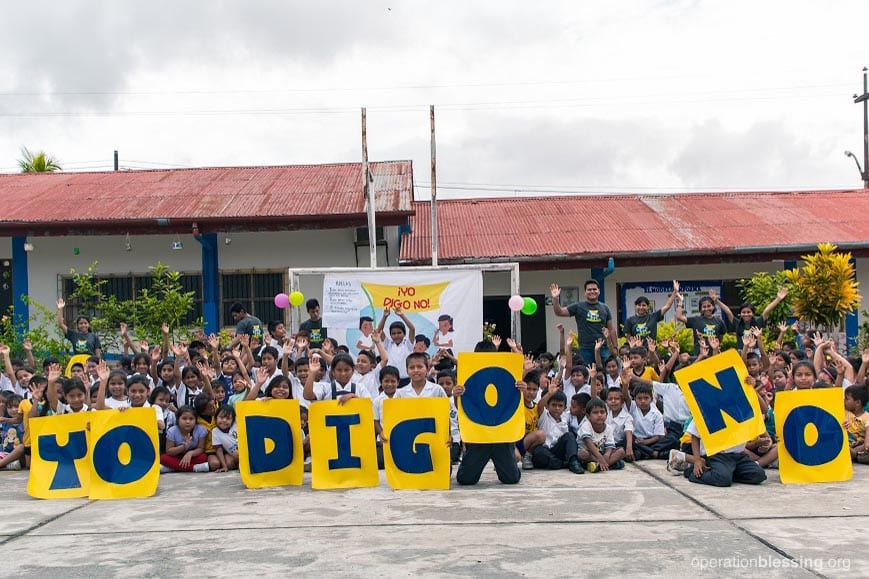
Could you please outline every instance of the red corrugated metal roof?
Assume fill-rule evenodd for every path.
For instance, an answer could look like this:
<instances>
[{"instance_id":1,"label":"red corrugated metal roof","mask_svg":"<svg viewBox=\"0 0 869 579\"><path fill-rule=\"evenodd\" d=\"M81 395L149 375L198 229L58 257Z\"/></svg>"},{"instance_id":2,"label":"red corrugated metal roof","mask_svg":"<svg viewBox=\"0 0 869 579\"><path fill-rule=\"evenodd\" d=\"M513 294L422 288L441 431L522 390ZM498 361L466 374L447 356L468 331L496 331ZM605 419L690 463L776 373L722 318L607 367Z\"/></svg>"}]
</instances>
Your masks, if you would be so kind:
<instances>
[{"instance_id":1,"label":"red corrugated metal roof","mask_svg":"<svg viewBox=\"0 0 869 579\"><path fill-rule=\"evenodd\" d=\"M822 242L834 242L846 247L869 246L869 234L866 217L869 213L869 192L861 189L800 192L706 193L654 195L562 196L438 201L439 263L472 263L515 259L535 262L578 261L617 256L709 255L754 252L801 251ZM415 202L410 232L402 238L400 263L409 265L431 263L431 211L429 202Z\"/></svg>"},{"instance_id":2,"label":"red corrugated metal roof","mask_svg":"<svg viewBox=\"0 0 869 579\"><path fill-rule=\"evenodd\" d=\"M122 227L136 223L154 226L156 218L184 222L188 228L191 221L230 226L248 221L256 223L286 226L302 223L356 221L365 219L365 206L362 193L362 172L360 162L322 165L207 168L83 173L17 174L0 175L0 198L3 202L0 218L0 232L18 229L49 227L53 228ZM370 163L378 215L382 217L392 216L394 223L378 220L378 224L397 224L403 222L412 212L412 166L410 161Z\"/></svg>"}]
</instances>

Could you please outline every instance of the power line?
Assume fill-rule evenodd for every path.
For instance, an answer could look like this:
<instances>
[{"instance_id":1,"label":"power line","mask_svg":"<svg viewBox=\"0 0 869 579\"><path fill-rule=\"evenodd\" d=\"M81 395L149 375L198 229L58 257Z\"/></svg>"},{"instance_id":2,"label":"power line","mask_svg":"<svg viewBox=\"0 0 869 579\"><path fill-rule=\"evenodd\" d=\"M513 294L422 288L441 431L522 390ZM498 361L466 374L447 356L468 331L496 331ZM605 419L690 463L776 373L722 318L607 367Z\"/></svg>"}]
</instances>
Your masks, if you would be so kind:
<instances>
[{"instance_id":1,"label":"power line","mask_svg":"<svg viewBox=\"0 0 869 579\"><path fill-rule=\"evenodd\" d=\"M150 161L125 160L125 164L155 165L160 166L172 167L183 168L189 168L192 166L188 165L164 162Z\"/></svg>"},{"instance_id":2,"label":"power line","mask_svg":"<svg viewBox=\"0 0 869 579\"><path fill-rule=\"evenodd\" d=\"M618 77L594 79L548 80L507 81L462 83L418 84L383 86L331 87L256 89L164 90L132 90L122 91L100 90L72 90L44 91L40 90L0 91L0 97L67 96L112 96L211 95L278 94L303 94L336 92L389 91L458 88L495 88L525 86L541 87L546 86L567 86L629 82L634 83L638 82L700 78L708 75L655 75L642 77ZM787 87L773 87L765 90L777 90L819 88L842 88L852 86L845 83L795 85Z\"/></svg>"},{"instance_id":3,"label":"power line","mask_svg":"<svg viewBox=\"0 0 869 579\"><path fill-rule=\"evenodd\" d=\"M463 103L443 103L434 105L441 110L460 111L543 108L583 108L653 104L667 104L671 105L715 102L778 101L785 99L842 98L839 92L830 93L757 96L746 96L695 98L672 97L658 94L654 99L635 100L631 97L598 97L590 99L566 99L499 101L486 101ZM359 107L353 106L337 107L299 107L277 108L157 110L125 111L36 111L0 112L1 118L110 117L238 116L328 115L343 114L358 114ZM367 106L367 110L388 113L417 112L427 109L431 104L412 104L380 105Z\"/></svg>"},{"instance_id":4,"label":"power line","mask_svg":"<svg viewBox=\"0 0 869 579\"><path fill-rule=\"evenodd\" d=\"M558 186L548 187L504 184L500 185L488 184L442 185L439 181L438 189L457 191L478 192L482 191L489 192L504 193L519 196L543 194L564 195L584 195L597 193L604 194L634 194L638 192L657 193L690 192L748 192L771 191L770 186L752 187L692 186L685 185L671 186L634 186L612 185ZM777 185L774 190L824 190L829 188L829 184L810 186L802 183L795 186ZM414 186L422 196L428 195L427 189L431 184L417 181Z\"/></svg>"}]
</instances>

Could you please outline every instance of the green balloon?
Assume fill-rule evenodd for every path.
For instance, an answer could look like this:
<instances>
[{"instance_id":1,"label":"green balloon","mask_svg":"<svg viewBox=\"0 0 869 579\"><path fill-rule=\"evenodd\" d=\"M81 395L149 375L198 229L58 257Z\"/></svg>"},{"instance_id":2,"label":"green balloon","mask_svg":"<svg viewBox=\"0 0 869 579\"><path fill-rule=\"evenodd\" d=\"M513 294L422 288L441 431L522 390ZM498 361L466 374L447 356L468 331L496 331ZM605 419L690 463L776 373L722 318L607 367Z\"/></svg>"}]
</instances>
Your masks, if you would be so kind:
<instances>
[{"instance_id":1,"label":"green balloon","mask_svg":"<svg viewBox=\"0 0 869 579\"><path fill-rule=\"evenodd\" d=\"M529 315L534 314L537 310L538 306L536 302L533 298L529 297L523 297L524 304L520 311L524 314Z\"/></svg>"}]
</instances>

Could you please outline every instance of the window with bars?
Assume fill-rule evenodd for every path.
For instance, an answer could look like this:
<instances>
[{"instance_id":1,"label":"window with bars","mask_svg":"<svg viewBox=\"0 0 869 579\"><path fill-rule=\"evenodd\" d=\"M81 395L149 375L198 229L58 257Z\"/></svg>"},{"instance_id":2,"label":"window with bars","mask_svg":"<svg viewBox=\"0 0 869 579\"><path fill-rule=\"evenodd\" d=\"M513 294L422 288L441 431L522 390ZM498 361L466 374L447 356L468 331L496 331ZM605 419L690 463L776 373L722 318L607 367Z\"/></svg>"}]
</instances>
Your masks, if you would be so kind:
<instances>
[{"instance_id":1,"label":"window with bars","mask_svg":"<svg viewBox=\"0 0 869 579\"><path fill-rule=\"evenodd\" d=\"M118 301L130 300L135 301L137 294L143 289L151 289L153 282L152 276L148 274L129 274L125 275L98 275L96 279L106 281L102 289L104 300L114 295ZM181 275L180 282L185 292L194 291L194 306L182 323L191 324L202 316L203 283L201 274ZM90 315L92 312L81 312L80 305L69 299L69 295L75 290L72 277L63 276L61 280L61 292L66 304L64 315L66 320L73 320L80 314Z\"/></svg>"},{"instance_id":2,"label":"window with bars","mask_svg":"<svg viewBox=\"0 0 869 579\"><path fill-rule=\"evenodd\" d=\"M258 318L265 324L272 320L284 320L284 311L276 307L274 303L274 296L285 291L285 276L283 272L234 272L221 274L221 326L231 326L235 325L230 312L230 308L233 303L238 302L242 304L248 313Z\"/></svg>"}]
</instances>

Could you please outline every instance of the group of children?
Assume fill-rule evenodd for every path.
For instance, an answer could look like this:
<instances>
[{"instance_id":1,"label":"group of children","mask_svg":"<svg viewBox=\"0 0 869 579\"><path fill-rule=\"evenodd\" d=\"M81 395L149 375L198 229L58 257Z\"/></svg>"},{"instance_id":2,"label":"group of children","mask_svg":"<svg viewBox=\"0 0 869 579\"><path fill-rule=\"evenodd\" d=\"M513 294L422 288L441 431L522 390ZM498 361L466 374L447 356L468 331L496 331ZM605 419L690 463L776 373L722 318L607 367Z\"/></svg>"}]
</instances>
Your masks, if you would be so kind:
<instances>
[{"instance_id":1,"label":"group of children","mask_svg":"<svg viewBox=\"0 0 869 579\"><path fill-rule=\"evenodd\" d=\"M11 360L9 348L0 344L4 371L0 379L0 470L30 467L29 420L35 417L106 409L153 408L160 437L160 460L162 471L210 472L239 468L235 406L240 400L299 399L306 463L310 463L306 408L322 400L371 399L374 412L379 465L382 469L382 444L387 442L381 423L383 403L387 398L450 397L450 441L452 462L459 465L457 482L474 485L488 460L493 460L501 482L518 483L521 470L565 468L577 474L618 470L633 460L668 460L668 470L698 483L728 487L733 481L758 484L767 478L763 469L777 467L774 403L776 391L827 386L844 387L845 423L854 462L869 463L866 371L869 367L869 350L859 359L846 359L820 334L801 336L799 342L784 342L785 325L774 353L767 354L757 326L747 325L741 340L743 358L766 420L766 432L754 440L708 457L679 385L670 378L675 371L717 353L721 342L714 336L698 336L698 355L682 352L675 341L656 342L652 337L629 336L617 354L600 359L605 340L596 341L593 360L583 360L559 323L562 347L559 354L525 355L524 377L515 384L521 393L525 420L525 436L514 444L487 445L462 443L455 402L465 391L455 380L455 354L446 346L430 357L425 341L409 341L415 330L409 318L399 309L385 311L376 328L370 318L359 321L374 328L364 336L371 345L352 358L348 348L325 336L316 348L305 330L289 336L280 321L271 322L264 337L240 332L223 348L216 336L203 337L188 344L171 344L169 326L163 326L163 344L149 347L133 342L123 326L120 335L132 354L114 370L98 355L99 341L92 338L87 318L77 319L77 332L67 332L77 351L89 357L64 373L55 359L44 360L39 373L27 343L27 360ZM517 343L497 338L477 344L477 351L522 351Z\"/></svg>"}]
</instances>

